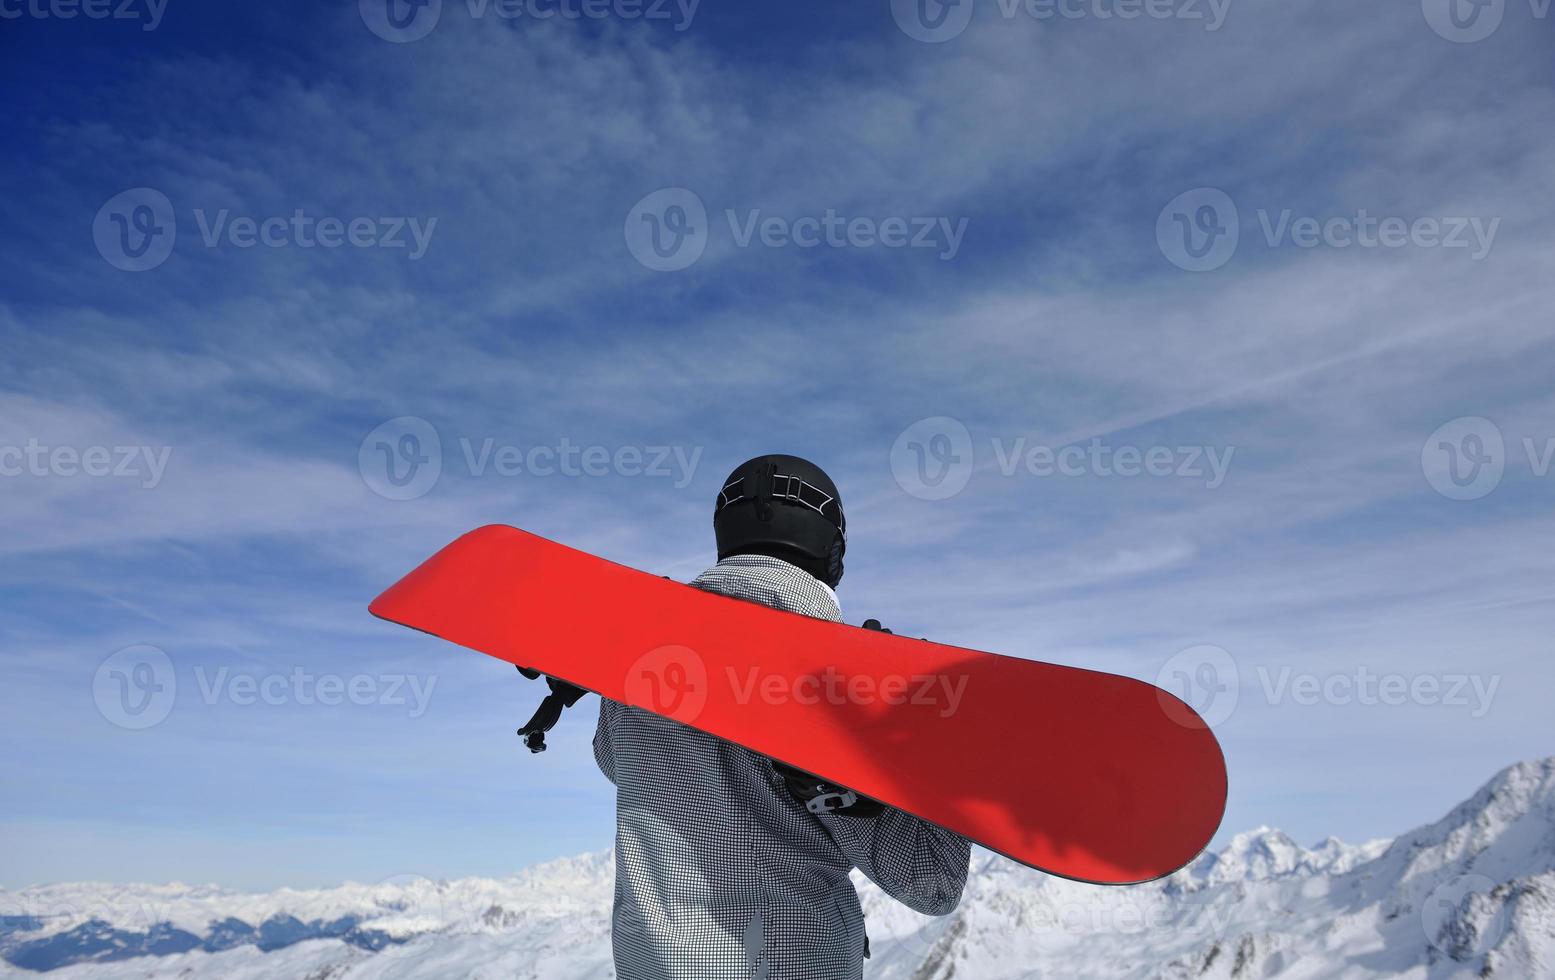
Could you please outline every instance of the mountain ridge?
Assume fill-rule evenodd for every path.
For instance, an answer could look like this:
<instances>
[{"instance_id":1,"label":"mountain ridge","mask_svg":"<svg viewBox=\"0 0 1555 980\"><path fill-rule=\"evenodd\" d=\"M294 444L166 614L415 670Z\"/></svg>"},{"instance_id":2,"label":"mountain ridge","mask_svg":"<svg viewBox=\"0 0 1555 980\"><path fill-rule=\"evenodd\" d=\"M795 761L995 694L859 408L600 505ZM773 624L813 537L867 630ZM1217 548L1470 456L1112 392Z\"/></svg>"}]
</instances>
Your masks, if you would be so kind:
<instances>
[{"instance_id":1,"label":"mountain ridge","mask_svg":"<svg viewBox=\"0 0 1555 980\"><path fill-rule=\"evenodd\" d=\"M1164 880L1127 888L1098 888L1045 875L981 850L974 852L974 872L957 912L936 920L915 914L859 878L873 952L865 976L887 980L1023 977L1050 971L1069 977L1146 980L1404 976L1424 980L1477 977L1555 977L1555 757L1507 766L1441 818L1391 839L1349 844L1331 837L1307 848L1267 825L1243 832ZM439 881L405 875L372 884L250 893L204 885L71 883L0 892L0 977L100 980L167 975L191 978L324 974L342 978L443 976L497 963L511 976L562 978L608 975L613 856L608 850L548 861L507 877Z\"/></svg>"}]
</instances>

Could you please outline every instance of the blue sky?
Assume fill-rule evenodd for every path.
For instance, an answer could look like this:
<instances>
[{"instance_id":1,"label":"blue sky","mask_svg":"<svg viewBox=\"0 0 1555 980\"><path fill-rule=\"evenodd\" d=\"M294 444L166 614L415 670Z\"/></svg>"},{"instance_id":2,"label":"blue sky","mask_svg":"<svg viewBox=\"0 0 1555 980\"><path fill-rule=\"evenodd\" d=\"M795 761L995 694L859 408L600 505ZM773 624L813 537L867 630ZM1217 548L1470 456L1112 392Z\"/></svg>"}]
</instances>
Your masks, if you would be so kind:
<instances>
[{"instance_id":1,"label":"blue sky","mask_svg":"<svg viewBox=\"0 0 1555 980\"><path fill-rule=\"evenodd\" d=\"M662 19L515 19L450 1L420 40L388 41L369 29L374 3L171 4L130 19L59 19L42 0L0 24L8 136L0 150L0 343L0 518L0 700L12 734L0 762L0 882L181 879L251 886L503 873L547 857L608 846L611 795L587 753L593 706L574 711L543 756L528 757L512 734L538 696L505 665L370 619L365 604L413 564L468 527L504 521L659 574L690 577L711 559L711 499L730 466L762 450L809 455L837 477L851 517L844 613L952 643L1146 677L1198 676L1232 768L1226 831L1273 823L1302 838L1386 836L1437 816L1504 763L1549 754L1552 376L1550 25L1538 3L1505 3L1499 29L1474 41L1437 4L1229 4L1222 19L1105 16L1106 2L1053 18L983 0L955 36L915 40L910 4L706 4ZM547 475L470 466L488 438L493 448L679 449L663 474ZM138 731L118 725L98 695L117 650L162 650L178 688L164 721ZM392 500L360 452L369 433L403 416L440 441L438 480L414 499ZM1170 454L1172 476L1031 472L1011 452L1095 445ZM939 500L913 477L913 444L959 450L961 491ZM121 476L88 476L56 454L22 466L27 450L132 450ZM289 223L296 214L408 244L318 247ZM690 205L694 235L657 270L643 229L681 227L664 203ZM132 234L176 228L170 251L139 272L114 217ZM298 675L372 684L360 703L320 704ZM1337 243L1365 235L1366 215L1412 229L1397 247ZM1367 675L1410 686L1403 703L1361 703ZM869 233L801 248L828 213ZM1479 459L1486 475L1465 488L1451 482L1449 453ZM274 245L243 245L242 219L271 219ZM1183 225L1210 235L1203 260L1175 242ZM1230 461L1219 478L1194 470L1193 452ZM269 682L274 696L246 699L233 677ZM892 218L926 244L887 247Z\"/></svg>"}]
</instances>

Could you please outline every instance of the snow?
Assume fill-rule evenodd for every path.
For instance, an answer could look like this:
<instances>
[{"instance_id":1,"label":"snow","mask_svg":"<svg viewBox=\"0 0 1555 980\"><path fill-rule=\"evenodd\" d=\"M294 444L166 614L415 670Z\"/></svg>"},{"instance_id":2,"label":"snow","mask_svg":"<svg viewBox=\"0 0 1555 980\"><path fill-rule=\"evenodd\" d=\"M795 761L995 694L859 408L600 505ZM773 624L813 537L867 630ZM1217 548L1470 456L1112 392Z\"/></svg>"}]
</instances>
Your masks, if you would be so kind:
<instances>
[{"instance_id":1,"label":"snow","mask_svg":"<svg viewBox=\"0 0 1555 980\"><path fill-rule=\"evenodd\" d=\"M948 980L952 977L1197 978L1208 980L1405 977L1411 980L1467 980L1472 977L1555 978L1555 758L1508 767L1439 821L1387 841L1350 845L1332 838L1307 849L1272 827L1251 829L1162 882L1124 888L1088 886L1050 877L980 851L962 905L950 916L932 920L909 911L866 883L860 886L874 954L865 975L880 980ZM608 852L547 863L510 878L437 882L413 878L319 890L248 894L208 886L71 884L0 893L0 917L33 917L35 928L0 933L0 953L10 960L29 944L52 940L62 961L89 955L97 960L49 970L50 980L118 980L166 976L195 980L276 976L337 980L417 980L446 977L563 979L610 976L609 911L612 892L612 856ZM156 930L180 930L206 946L159 956L130 955ZM269 923L281 946L264 952L251 937L229 949L210 941L216 921L239 934ZM337 938L301 938L295 927L316 932L344 922L353 929ZM0 964L0 978L37 977L30 971Z\"/></svg>"}]
</instances>

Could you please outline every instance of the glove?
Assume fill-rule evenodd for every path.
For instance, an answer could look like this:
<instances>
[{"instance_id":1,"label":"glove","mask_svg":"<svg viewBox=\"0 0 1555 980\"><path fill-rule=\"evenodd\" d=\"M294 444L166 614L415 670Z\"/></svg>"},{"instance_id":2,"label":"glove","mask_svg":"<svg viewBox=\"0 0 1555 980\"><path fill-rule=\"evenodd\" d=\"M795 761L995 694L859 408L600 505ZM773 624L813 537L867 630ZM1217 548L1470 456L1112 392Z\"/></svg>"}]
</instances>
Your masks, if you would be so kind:
<instances>
[{"instance_id":1,"label":"glove","mask_svg":"<svg viewBox=\"0 0 1555 980\"><path fill-rule=\"evenodd\" d=\"M546 680L551 692L560 698L564 707L571 707L588 692L584 689L565 681L545 675L534 669L515 665L519 673L528 679L537 679L542 676L546 676Z\"/></svg>"},{"instance_id":2,"label":"glove","mask_svg":"<svg viewBox=\"0 0 1555 980\"><path fill-rule=\"evenodd\" d=\"M547 695L526 725L517 732L524 739L526 747L533 753L543 752L546 748L544 736L558 721L564 709L573 705L587 693L584 689L565 681L547 676L546 681L551 693ZM529 668L518 666L518 671L530 680L540 677L539 672Z\"/></svg>"},{"instance_id":3,"label":"glove","mask_svg":"<svg viewBox=\"0 0 1555 980\"><path fill-rule=\"evenodd\" d=\"M561 702L564 707L570 707L588 693L586 690L563 680L547 676L546 680L550 690Z\"/></svg>"},{"instance_id":4,"label":"glove","mask_svg":"<svg viewBox=\"0 0 1555 980\"><path fill-rule=\"evenodd\" d=\"M773 768L784 781L789 792L795 800L805 805L809 811L818 815L826 813L858 817L876 817L884 810L883 804L842 787L825 781L814 775L784 763L772 760Z\"/></svg>"}]
</instances>

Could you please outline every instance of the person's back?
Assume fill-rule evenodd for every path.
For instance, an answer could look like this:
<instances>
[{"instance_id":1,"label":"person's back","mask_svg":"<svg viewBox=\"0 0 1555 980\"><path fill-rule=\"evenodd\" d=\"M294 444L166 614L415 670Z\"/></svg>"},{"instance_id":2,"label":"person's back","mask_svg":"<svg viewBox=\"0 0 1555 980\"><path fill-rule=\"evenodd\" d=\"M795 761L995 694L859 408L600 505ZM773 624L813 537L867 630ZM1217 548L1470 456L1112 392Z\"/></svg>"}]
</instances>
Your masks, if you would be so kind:
<instances>
[{"instance_id":1,"label":"person's back","mask_svg":"<svg viewBox=\"0 0 1555 980\"><path fill-rule=\"evenodd\" d=\"M773 761L742 747L637 708L604 700L593 748L601 769L617 788L616 882L613 934L617 976L625 980L720 980L724 978L819 980L858 978L867 952L863 918L849 872L856 866L896 899L925 914L946 914L956 906L967 875L969 843L957 835ZM691 583L699 588L817 618L842 621L833 586L840 577L846 530L836 489L818 468L794 457L759 457L736 470L722 492L715 517L720 561Z\"/></svg>"}]
</instances>

